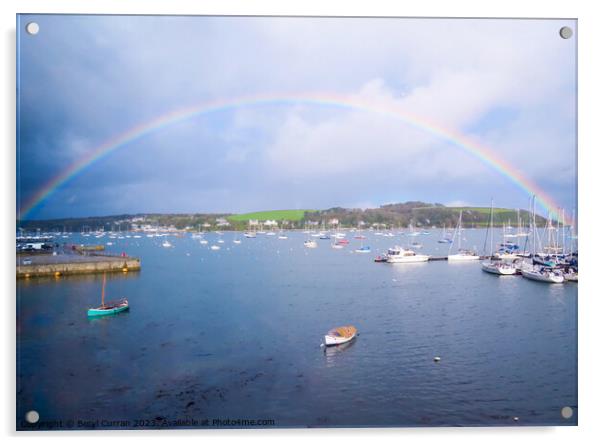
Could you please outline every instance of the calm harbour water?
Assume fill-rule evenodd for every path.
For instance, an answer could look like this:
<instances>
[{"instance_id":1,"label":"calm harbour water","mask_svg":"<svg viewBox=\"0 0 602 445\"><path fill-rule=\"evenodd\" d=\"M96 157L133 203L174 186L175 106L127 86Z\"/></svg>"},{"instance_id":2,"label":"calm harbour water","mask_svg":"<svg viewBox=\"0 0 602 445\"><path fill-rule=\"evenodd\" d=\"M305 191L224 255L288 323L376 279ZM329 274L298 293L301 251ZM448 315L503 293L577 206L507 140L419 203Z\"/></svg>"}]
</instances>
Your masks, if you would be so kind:
<instances>
[{"instance_id":1,"label":"calm harbour water","mask_svg":"<svg viewBox=\"0 0 602 445\"><path fill-rule=\"evenodd\" d=\"M287 241L259 234L255 240L225 231L220 252L208 249L220 236L207 233L208 246L188 237L103 239L73 237L60 242L115 243L106 249L142 257L142 272L107 275L108 298L128 297L131 311L99 319L87 319L86 309L99 304L102 276L91 276L20 280L17 284L18 298L17 427L28 410L36 409L43 420L79 420L216 419L274 419L276 427L335 426L571 425L577 424L577 284L551 285L527 280L519 276L499 277L482 272L479 261L455 264L443 261L394 265L374 263L372 258L394 244L407 245L406 237L385 238L366 233L372 254L352 253L361 243L349 236L350 245L341 251L330 248L330 241L318 240L318 249L303 248L304 233L289 233ZM360 336L345 347L321 349L322 337L330 328L348 323L357 326ZM440 232L420 237L423 254L447 255L448 244L437 244ZM466 230L464 246L482 248L485 230ZM560 413L563 406L573 407L574 417L565 420ZM160 247L167 238L175 247ZM235 236L243 240L239 246L233 243Z\"/></svg>"}]
</instances>

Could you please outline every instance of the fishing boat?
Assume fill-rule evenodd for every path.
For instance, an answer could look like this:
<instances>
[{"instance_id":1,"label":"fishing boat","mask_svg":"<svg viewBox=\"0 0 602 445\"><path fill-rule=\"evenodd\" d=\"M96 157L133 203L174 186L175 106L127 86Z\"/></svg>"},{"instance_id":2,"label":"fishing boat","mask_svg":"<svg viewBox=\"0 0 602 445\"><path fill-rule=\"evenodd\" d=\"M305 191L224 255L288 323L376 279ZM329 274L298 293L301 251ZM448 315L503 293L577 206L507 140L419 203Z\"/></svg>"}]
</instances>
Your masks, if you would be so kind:
<instances>
[{"instance_id":1,"label":"fishing boat","mask_svg":"<svg viewBox=\"0 0 602 445\"><path fill-rule=\"evenodd\" d=\"M312 240L307 240L304 242L304 246L307 248L317 248L318 246L316 241Z\"/></svg>"},{"instance_id":2,"label":"fishing boat","mask_svg":"<svg viewBox=\"0 0 602 445\"><path fill-rule=\"evenodd\" d=\"M357 330L354 326L348 325L350 326L344 326L331 329L324 337L324 345L328 347L343 344L349 342L355 338L357 334Z\"/></svg>"},{"instance_id":3,"label":"fishing boat","mask_svg":"<svg viewBox=\"0 0 602 445\"><path fill-rule=\"evenodd\" d=\"M562 272L558 270L544 267L540 268L535 267L531 269L523 269L521 272L522 276L528 279L543 282L555 284L562 284L565 280L564 276Z\"/></svg>"},{"instance_id":4,"label":"fishing boat","mask_svg":"<svg viewBox=\"0 0 602 445\"><path fill-rule=\"evenodd\" d=\"M90 308L87 313L88 317L95 317L114 314L125 311L129 309L129 305L128 300L124 298L120 300L114 301L105 302L106 273L103 276L103 280L101 296L101 306L94 308Z\"/></svg>"},{"instance_id":5,"label":"fishing boat","mask_svg":"<svg viewBox=\"0 0 602 445\"><path fill-rule=\"evenodd\" d=\"M452 238L452 242L449 249L448 256L448 261L467 261L478 260L481 258L475 252L464 249L461 248L462 234L462 209L459 216L458 224ZM453 247L456 236L457 234L458 241L458 252L455 254L450 254Z\"/></svg>"},{"instance_id":6,"label":"fishing boat","mask_svg":"<svg viewBox=\"0 0 602 445\"><path fill-rule=\"evenodd\" d=\"M416 254L414 251L397 246L388 249L386 256L388 263L404 263L425 262L429 260L429 256L422 254Z\"/></svg>"}]
</instances>

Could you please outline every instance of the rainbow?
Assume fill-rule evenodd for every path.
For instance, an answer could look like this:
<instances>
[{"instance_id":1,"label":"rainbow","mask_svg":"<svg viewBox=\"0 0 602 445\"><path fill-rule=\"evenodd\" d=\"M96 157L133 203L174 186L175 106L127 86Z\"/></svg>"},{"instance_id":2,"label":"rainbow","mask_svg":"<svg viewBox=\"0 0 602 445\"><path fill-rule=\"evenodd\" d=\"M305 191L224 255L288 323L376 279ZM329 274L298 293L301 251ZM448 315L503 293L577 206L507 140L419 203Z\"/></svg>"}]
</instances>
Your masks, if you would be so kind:
<instances>
[{"instance_id":1,"label":"rainbow","mask_svg":"<svg viewBox=\"0 0 602 445\"><path fill-rule=\"evenodd\" d=\"M18 219L24 220L59 188L91 166L113 152L152 133L157 132L171 125L197 116L248 107L283 105L305 105L330 107L374 113L402 121L406 124L431 134L465 151L510 180L530 196L536 195L539 204L551 215L558 215L560 207L545 191L527 177L517 168L509 163L488 147L452 129L445 128L423 117L414 115L389 102L369 100L361 97L340 95L329 93L303 93L283 95L255 95L210 101L183 108L177 109L135 126L105 141L91 150L49 181L20 208Z\"/></svg>"}]
</instances>

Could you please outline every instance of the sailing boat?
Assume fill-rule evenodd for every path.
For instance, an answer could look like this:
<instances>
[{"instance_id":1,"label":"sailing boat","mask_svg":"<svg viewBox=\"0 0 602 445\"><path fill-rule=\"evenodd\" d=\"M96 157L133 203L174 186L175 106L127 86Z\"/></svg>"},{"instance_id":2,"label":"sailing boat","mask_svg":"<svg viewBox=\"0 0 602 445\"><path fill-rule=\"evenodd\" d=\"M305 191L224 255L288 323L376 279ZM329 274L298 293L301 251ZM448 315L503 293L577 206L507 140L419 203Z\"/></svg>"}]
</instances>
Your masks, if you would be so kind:
<instances>
[{"instance_id":1,"label":"sailing boat","mask_svg":"<svg viewBox=\"0 0 602 445\"><path fill-rule=\"evenodd\" d=\"M494 261L493 258L493 201L491 202L490 219L490 224L488 228L487 233L485 240L485 244L483 249L485 252L487 241L487 237L491 231L491 243L490 260L481 263L482 270L486 272L498 275L516 275L518 271L514 265L503 261Z\"/></svg>"},{"instance_id":2,"label":"sailing boat","mask_svg":"<svg viewBox=\"0 0 602 445\"><path fill-rule=\"evenodd\" d=\"M523 267L521 271L523 277L532 280L556 284L562 284L565 280L564 275L561 270L545 267L540 267L534 266L530 268Z\"/></svg>"},{"instance_id":3,"label":"sailing boat","mask_svg":"<svg viewBox=\"0 0 602 445\"><path fill-rule=\"evenodd\" d=\"M306 237L308 238L303 243L306 248L317 248L318 246L316 241L311 239L310 237ZM317 234L312 234L312 229L311 231L308 225L308 230L305 232L308 234L312 237L316 237Z\"/></svg>"},{"instance_id":4,"label":"sailing boat","mask_svg":"<svg viewBox=\"0 0 602 445\"><path fill-rule=\"evenodd\" d=\"M447 234L445 224L443 227L442 233L442 237L439 241L438 239L438 243L451 243L453 242L452 238L451 240Z\"/></svg>"},{"instance_id":5,"label":"sailing boat","mask_svg":"<svg viewBox=\"0 0 602 445\"><path fill-rule=\"evenodd\" d=\"M94 317L115 314L129 309L129 305L128 300L124 298L120 300L116 301L112 301L105 303L105 299L106 273L103 276L103 281L101 297L101 306L96 308L92 308L88 309L88 317Z\"/></svg>"},{"instance_id":6,"label":"sailing boat","mask_svg":"<svg viewBox=\"0 0 602 445\"><path fill-rule=\"evenodd\" d=\"M458 261L477 260L481 258L475 252L464 249L461 248L462 234L462 228L461 224L462 220L462 209L459 216L458 225L454 233L448 254L448 261ZM458 237L458 254L449 254L453 246L453 241L457 233Z\"/></svg>"},{"instance_id":7,"label":"sailing boat","mask_svg":"<svg viewBox=\"0 0 602 445\"><path fill-rule=\"evenodd\" d=\"M364 243L364 238L361 238L361 243L360 247L355 250L356 253L370 253L371 251L371 250L370 246L365 246Z\"/></svg>"}]
</instances>

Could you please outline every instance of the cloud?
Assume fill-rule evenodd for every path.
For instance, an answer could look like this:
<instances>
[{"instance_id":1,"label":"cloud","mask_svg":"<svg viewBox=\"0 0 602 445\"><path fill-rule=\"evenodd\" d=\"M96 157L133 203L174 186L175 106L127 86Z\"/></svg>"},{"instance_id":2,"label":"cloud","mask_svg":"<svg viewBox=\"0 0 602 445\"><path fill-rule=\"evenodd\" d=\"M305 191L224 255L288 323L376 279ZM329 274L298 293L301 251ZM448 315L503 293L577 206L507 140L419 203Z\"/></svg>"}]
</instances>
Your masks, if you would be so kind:
<instances>
[{"instance_id":1,"label":"cloud","mask_svg":"<svg viewBox=\"0 0 602 445\"><path fill-rule=\"evenodd\" d=\"M35 16L43 31L38 37L21 39L19 185L25 200L50 178L104 142L130 128L174 110L216 99L235 99L243 95L322 91L347 95L359 101L402 110L425 122L470 136L490 148L571 207L575 173L574 147L575 43L558 38L557 29L566 22L550 20L467 20L369 19L118 16ZM318 208L333 205L418 199L443 202L459 199L477 203L497 192L509 206L524 198L513 184L446 139L390 116L359 110L297 104L226 109L178 123L120 148L62 187L36 215L61 216L75 212L113 213L131 208L187 211L237 211L290 206ZM80 207L68 204L67 196L77 196Z\"/></svg>"},{"instance_id":2,"label":"cloud","mask_svg":"<svg viewBox=\"0 0 602 445\"><path fill-rule=\"evenodd\" d=\"M466 201L460 200L454 200L445 203L445 206L452 207L468 207L474 205Z\"/></svg>"}]
</instances>

